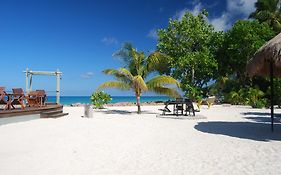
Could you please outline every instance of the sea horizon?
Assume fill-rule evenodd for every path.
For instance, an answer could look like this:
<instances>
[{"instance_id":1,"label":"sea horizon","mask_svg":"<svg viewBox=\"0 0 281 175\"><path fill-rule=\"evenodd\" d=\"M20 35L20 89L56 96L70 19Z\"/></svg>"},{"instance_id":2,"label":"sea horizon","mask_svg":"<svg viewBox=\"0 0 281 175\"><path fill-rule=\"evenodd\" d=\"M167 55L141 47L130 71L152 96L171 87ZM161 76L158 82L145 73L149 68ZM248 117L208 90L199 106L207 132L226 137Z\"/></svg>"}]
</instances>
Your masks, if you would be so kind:
<instances>
[{"instance_id":1,"label":"sea horizon","mask_svg":"<svg viewBox=\"0 0 281 175\"><path fill-rule=\"evenodd\" d=\"M61 96L60 99L60 103L64 105L68 105L80 103L81 104L91 104L90 96ZM110 104L124 102L136 102L136 97L134 96L123 96L118 95L114 96L111 96L112 100L108 103ZM173 98L166 96L141 96L141 103L148 102L166 101ZM48 96L47 98L47 102L56 102L56 96Z\"/></svg>"}]
</instances>

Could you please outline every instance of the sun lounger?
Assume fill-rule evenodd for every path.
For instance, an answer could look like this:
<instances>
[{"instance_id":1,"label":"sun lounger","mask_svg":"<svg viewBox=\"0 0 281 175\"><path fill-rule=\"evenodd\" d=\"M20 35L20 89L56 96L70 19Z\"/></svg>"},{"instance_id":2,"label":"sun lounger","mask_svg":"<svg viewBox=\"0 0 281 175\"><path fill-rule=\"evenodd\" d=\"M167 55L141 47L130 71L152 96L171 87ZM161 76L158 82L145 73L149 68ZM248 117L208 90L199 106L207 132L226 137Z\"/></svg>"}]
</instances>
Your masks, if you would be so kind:
<instances>
[{"instance_id":1,"label":"sun lounger","mask_svg":"<svg viewBox=\"0 0 281 175\"><path fill-rule=\"evenodd\" d=\"M35 91L39 93L37 94L39 99L40 106L45 106L46 101L47 97L45 90L37 90Z\"/></svg>"},{"instance_id":2,"label":"sun lounger","mask_svg":"<svg viewBox=\"0 0 281 175\"><path fill-rule=\"evenodd\" d=\"M38 96L38 92L36 91L30 91L27 95L26 97L28 106L31 107L39 107L40 105Z\"/></svg>"},{"instance_id":3,"label":"sun lounger","mask_svg":"<svg viewBox=\"0 0 281 175\"><path fill-rule=\"evenodd\" d=\"M22 88L14 88L12 89L13 93L13 98L11 104L11 106L15 109L14 105L20 105L22 109L26 109L25 108L24 102L25 98L24 92Z\"/></svg>"},{"instance_id":4,"label":"sun lounger","mask_svg":"<svg viewBox=\"0 0 281 175\"><path fill-rule=\"evenodd\" d=\"M6 100L7 93L5 91L5 87L0 87L0 105L4 105L4 109L5 109L8 103L7 98Z\"/></svg>"}]
</instances>

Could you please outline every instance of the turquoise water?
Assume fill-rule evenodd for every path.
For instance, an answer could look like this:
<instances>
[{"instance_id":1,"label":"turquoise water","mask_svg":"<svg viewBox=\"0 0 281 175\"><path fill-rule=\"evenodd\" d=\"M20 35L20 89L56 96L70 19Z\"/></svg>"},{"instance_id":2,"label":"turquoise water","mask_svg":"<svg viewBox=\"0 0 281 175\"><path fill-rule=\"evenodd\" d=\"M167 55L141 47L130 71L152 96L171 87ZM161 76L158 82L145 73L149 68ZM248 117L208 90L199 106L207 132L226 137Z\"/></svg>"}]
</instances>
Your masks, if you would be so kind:
<instances>
[{"instance_id":1,"label":"turquoise water","mask_svg":"<svg viewBox=\"0 0 281 175\"><path fill-rule=\"evenodd\" d=\"M61 104L68 105L78 103L84 104L88 104L91 103L90 98L90 96L61 96L60 100ZM136 98L133 96L112 96L112 101L109 103L127 102L136 102ZM166 101L172 98L168 97L162 96L144 96L142 97L141 98L141 102L149 102L162 101ZM56 102L56 97L54 96L48 96L47 101L50 102Z\"/></svg>"}]
</instances>

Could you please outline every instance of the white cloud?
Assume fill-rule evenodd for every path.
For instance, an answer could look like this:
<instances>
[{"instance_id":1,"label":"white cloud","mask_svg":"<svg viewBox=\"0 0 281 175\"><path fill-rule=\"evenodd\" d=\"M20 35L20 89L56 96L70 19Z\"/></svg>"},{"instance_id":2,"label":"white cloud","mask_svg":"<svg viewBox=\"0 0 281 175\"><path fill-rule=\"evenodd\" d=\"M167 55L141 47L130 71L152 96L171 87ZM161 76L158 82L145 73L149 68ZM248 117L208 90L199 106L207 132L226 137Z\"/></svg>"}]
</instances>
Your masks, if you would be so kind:
<instances>
[{"instance_id":1,"label":"white cloud","mask_svg":"<svg viewBox=\"0 0 281 175\"><path fill-rule=\"evenodd\" d=\"M176 13L173 18L176 19L181 20L185 13L188 12L192 13L193 15L197 15L201 12L203 8L201 3L199 2L198 4L194 4L196 5L191 9L186 8L177 12Z\"/></svg>"},{"instance_id":2,"label":"white cloud","mask_svg":"<svg viewBox=\"0 0 281 175\"><path fill-rule=\"evenodd\" d=\"M150 38L157 40L158 37L156 29L151 29L148 34L147 36Z\"/></svg>"},{"instance_id":3,"label":"white cloud","mask_svg":"<svg viewBox=\"0 0 281 175\"><path fill-rule=\"evenodd\" d=\"M94 73L92 72L87 72L81 75L81 77L85 79L89 79L93 77L94 75Z\"/></svg>"},{"instance_id":4,"label":"white cloud","mask_svg":"<svg viewBox=\"0 0 281 175\"><path fill-rule=\"evenodd\" d=\"M255 12L255 5L254 5L257 0L227 0L227 10L230 14L234 14L243 15L244 17L248 17L254 10Z\"/></svg>"},{"instance_id":5,"label":"white cloud","mask_svg":"<svg viewBox=\"0 0 281 175\"><path fill-rule=\"evenodd\" d=\"M232 27L232 22L234 17L239 17L243 19L247 19L251 13L255 10L255 4L256 0L227 0L227 4L226 11L221 14L221 16L214 18L209 19L209 22L214 26L215 30L219 31L223 31L227 30Z\"/></svg>"},{"instance_id":6,"label":"white cloud","mask_svg":"<svg viewBox=\"0 0 281 175\"><path fill-rule=\"evenodd\" d=\"M228 13L223 13L222 15L216 18L214 18L208 19L209 23L211 23L214 27L216 31L224 31L230 28L231 27L230 18Z\"/></svg>"},{"instance_id":7,"label":"white cloud","mask_svg":"<svg viewBox=\"0 0 281 175\"><path fill-rule=\"evenodd\" d=\"M241 19L247 19L251 13L255 10L255 6L254 5L257 0L227 0L227 3L226 10L222 12L220 16L212 18L208 17L208 21L214 26L215 30L220 31L224 31L229 29L232 25L233 20L237 17ZM190 8L184 8L183 10L176 12L176 14L172 17L175 19L181 20L184 15L186 12L190 12L194 15L198 15L204 8L200 2L198 1L193 1L192 6L194 7Z\"/></svg>"},{"instance_id":8,"label":"white cloud","mask_svg":"<svg viewBox=\"0 0 281 175\"><path fill-rule=\"evenodd\" d=\"M112 37L105 37L101 39L101 43L102 42L107 45L116 44L118 44L118 40L116 38Z\"/></svg>"}]
</instances>

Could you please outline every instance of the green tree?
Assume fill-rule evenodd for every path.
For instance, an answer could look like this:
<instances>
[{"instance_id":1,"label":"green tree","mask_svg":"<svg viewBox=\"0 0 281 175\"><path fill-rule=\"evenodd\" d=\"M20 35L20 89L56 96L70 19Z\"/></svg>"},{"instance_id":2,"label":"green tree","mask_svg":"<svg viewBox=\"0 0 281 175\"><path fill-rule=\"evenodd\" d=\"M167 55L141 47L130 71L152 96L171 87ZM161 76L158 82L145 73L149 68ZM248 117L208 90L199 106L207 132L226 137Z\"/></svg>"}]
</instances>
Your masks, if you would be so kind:
<instances>
[{"instance_id":1,"label":"green tree","mask_svg":"<svg viewBox=\"0 0 281 175\"><path fill-rule=\"evenodd\" d=\"M181 88L188 94L189 89L198 89L198 93L211 79L216 78L218 65L216 60L214 56L216 51L217 51L223 38L222 32L215 32L213 27L207 22L206 18L208 13L204 10L196 16L195 16L188 12L185 14L181 20L174 20L170 19L167 29L160 29L158 32L158 42L157 47L159 52L163 53L170 56L166 61L170 66L168 70L164 73L171 75L175 78L181 81Z\"/></svg>"},{"instance_id":2,"label":"green tree","mask_svg":"<svg viewBox=\"0 0 281 175\"><path fill-rule=\"evenodd\" d=\"M280 0L258 0L255 4L256 9L255 12L251 13L249 17L257 19L260 23L264 22L266 23L273 28L276 33L279 33L281 30L281 15Z\"/></svg>"},{"instance_id":3,"label":"green tree","mask_svg":"<svg viewBox=\"0 0 281 175\"><path fill-rule=\"evenodd\" d=\"M217 58L219 74L225 77L225 76L234 75L234 77L241 81L237 83L245 83L245 71L247 62L253 55L263 44L274 36L274 32L267 24L263 23L261 24L256 21L238 20L233 26L230 30L226 32L222 46L219 50L216 58Z\"/></svg>"},{"instance_id":4,"label":"green tree","mask_svg":"<svg viewBox=\"0 0 281 175\"><path fill-rule=\"evenodd\" d=\"M167 57L163 54L157 52L150 54L147 58L143 52L138 52L130 43L125 43L123 47L118 52L113 55L120 58L125 62L125 67L117 69L107 69L102 72L109 75L113 75L117 81L109 81L104 83L100 85L98 89L109 88L117 88L123 90L133 90L135 94L137 102L138 111L139 115L141 113L140 100L142 93L146 91L151 91L155 92L159 94L164 94L168 95L172 97L178 97L180 96L176 89L172 88L171 85L175 85L175 86L179 87L179 82L173 78L169 76L160 75L156 76L145 82L150 73L164 69L162 60Z\"/></svg>"}]
</instances>

